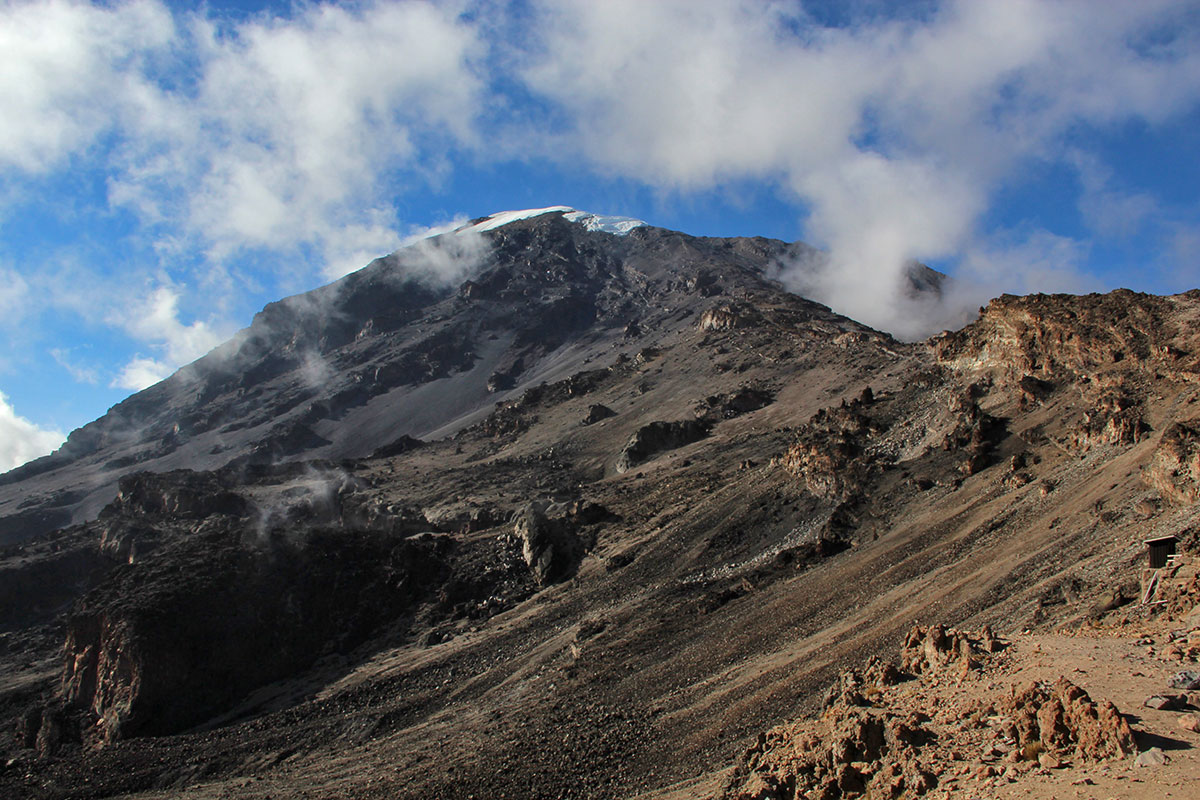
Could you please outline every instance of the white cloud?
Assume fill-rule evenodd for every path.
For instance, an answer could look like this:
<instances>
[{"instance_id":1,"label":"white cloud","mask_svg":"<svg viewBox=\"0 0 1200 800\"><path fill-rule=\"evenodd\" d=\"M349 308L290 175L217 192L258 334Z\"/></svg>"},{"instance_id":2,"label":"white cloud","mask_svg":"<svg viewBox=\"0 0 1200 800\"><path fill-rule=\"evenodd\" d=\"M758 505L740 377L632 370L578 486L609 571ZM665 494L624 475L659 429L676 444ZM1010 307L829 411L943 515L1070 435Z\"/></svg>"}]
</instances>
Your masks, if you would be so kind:
<instances>
[{"instance_id":1,"label":"white cloud","mask_svg":"<svg viewBox=\"0 0 1200 800\"><path fill-rule=\"evenodd\" d=\"M106 8L61 0L45 2L14 2L0 9L0 114L6 122L0 126L0 166L8 165L32 172L44 171L91 146L95 138L119 123L127 102L150 88L140 72L143 61L168 44L174 32L170 14L160 3L135 0Z\"/></svg>"},{"instance_id":2,"label":"white cloud","mask_svg":"<svg viewBox=\"0 0 1200 800\"><path fill-rule=\"evenodd\" d=\"M772 180L810 208L809 236L832 251L830 267L815 291L822 300L876 326L913 333L911 310L897 307L903 268L912 259L969 259L974 248L990 249L977 227L995 191L1029 161L1062 159L1063 139L1077 126L1103 127L1135 118L1155 123L1196 105L1200 96L1200 53L1195 28L1179 24L1189 5L1165 0L1134 4L1016 0L962 0L937 6L926 18L871 19L843 28L821 28L789 5L717 0L667 0L655 3L613 0L603 3L541 3L534 47L523 55L523 75L532 89L565 114L565 130L540 146L568 157L583 156L600 168L676 190L708 188L730 179ZM986 253L972 261L972 271L997 262Z\"/></svg>"},{"instance_id":3,"label":"white cloud","mask_svg":"<svg viewBox=\"0 0 1200 800\"><path fill-rule=\"evenodd\" d=\"M385 221L386 213L377 210L374 214L365 215L365 222L357 224L348 224L332 230L323 238L324 277L334 280L360 268L374 259L387 254L402 246L401 236Z\"/></svg>"},{"instance_id":4,"label":"white cloud","mask_svg":"<svg viewBox=\"0 0 1200 800\"><path fill-rule=\"evenodd\" d=\"M114 386L139 390L160 381L177 368L204 355L226 338L228 334L216 330L208 324L198 320L186 325L180 321L178 308L179 294L170 287L160 286L142 301L131 306L120 317L113 320L139 341L149 344L162 352L162 358L150 358L139 354L132 358L113 382Z\"/></svg>"},{"instance_id":5,"label":"white cloud","mask_svg":"<svg viewBox=\"0 0 1200 800\"><path fill-rule=\"evenodd\" d=\"M152 358L143 357L139 354L133 357L121 370L112 383L112 387L127 389L133 391L140 391L157 383L169 376L173 370L172 365Z\"/></svg>"},{"instance_id":6,"label":"white cloud","mask_svg":"<svg viewBox=\"0 0 1200 800\"><path fill-rule=\"evenodd\" d=\"M0 472L7 471L35 458L48 454L64 442L65 436L60 431L43 429L17 414L4 393L0 391Z\"/></svg>"},{"instance_id":7,"label":"white cloud","mask_svg":"<svg viewBox=\"0 0 1200 800\"><path fill-rule=\"evenodd\" d=\"M152 341L161 340L165 345L166 353L172 362L185 363L202 356L222 341L224 337L212 329L204 322L196 321L189 325L182 324L178 318L178 293L166 287L159 287L150 297L138 317L129 321L130 330L144 339Z\"/></svg>"},{"instance_id":8,"label":"white cloud","mask_svg":"<svg viewBox=\"0 0 1200 800\"><path fill-rule=\"evenodd\" d=\"M123 151L124 169L111 186L112 201L132 207L148 219L174 220L218 258L253 248L297 252L310 245L325 258L325 274L344 273L346 257L392 245L399 237L388 211L379 205L384 187L394 184L397 174L424 170L452 145L471 141L483 84L468 67L479 47L475 30L459 19L454 5L410 2L368 4L358 9L324 5L302 7L293 18L263 18L220 29L201 16L190 17L186 42L195 61L196 83L191 93L157 93ZM354 249L343 244L352 234L366 238Z\"/></svg>"}]
</instances>

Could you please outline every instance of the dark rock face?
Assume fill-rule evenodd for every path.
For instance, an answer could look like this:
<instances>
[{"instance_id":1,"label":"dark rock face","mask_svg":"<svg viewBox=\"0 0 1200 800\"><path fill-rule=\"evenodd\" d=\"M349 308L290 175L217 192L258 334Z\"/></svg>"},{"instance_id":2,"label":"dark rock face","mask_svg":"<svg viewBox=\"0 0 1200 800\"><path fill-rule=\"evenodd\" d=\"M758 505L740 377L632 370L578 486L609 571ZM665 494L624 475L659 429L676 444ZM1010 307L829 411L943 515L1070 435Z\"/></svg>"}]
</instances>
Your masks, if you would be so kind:
<instances>
[{"instance_id":1,"label":"dark rock face","mask_svg":"<svg viewBox=\"0 0 1200 800\"><path fill-rule=\"evenodd\" d=\"M699 441L708 435L711 425L704 420L686 420L675 422L653 422L638 429L618 455L615 468L618 473L623 473L660 453L681 447Z\"/></svg>"},{"instance_id":2,"label":"dark rock face","mask_svg":"<svg viewBox=\"0 0 1200 800\"><path fill-rule=\"evenodd\" d=\"M116 498L101 514L101 518L133 517L158 515L190 519L201 519L215 515L244 516L250 511L250 504L240 495L228 490L224 482L216 475L183 470L172 474L139 473L121 478Z\"/></svg>"},{"instance_id":3,"label":"dark rock face","mask_svg":"<svg viewBox=\"0 0 1200 800\"><path fill-rule=\"evenodd\" d=\"M541 586L566 578L577 565L582 555L583 548L564 516L548 517L546 504L533 503L522 510L515 523L514 534L521 541L523 557Z\"/></svg>"},{"instance_id":4,"label":"dark rock face","mask_svg":"<svg viewBox=\"0 0 1200 800\"><path fill-rule=\"evenodd\" d=\"M503 523L509 515L486 507L431 522L420 510L372 499L361 481L335 464L312 462L268 466L242 462L218 472L139 473L122 479L117 496L85 530L96 538L100 563L119 565L69 615L59 700L33 709L21 735L48 756L66 745L177 733L231 708L255 687L302 672L323 656L349 653L385 627L400 635L417 615L425 628L464 616L490 615L510 606L538 587L570 576L583 556L588 538L580 529L612 518L610 512L594 504L537 503L517 523L513 545L505 536L466 540L422 531L445 529L467 536ZM558 392L568 396L587 383L576 379L558 387L526 394L533 405ZM403 440L397 454L420 449Z\"/></svg>"},{"instance_id":5,"label":"dark rock face","mask_svg":"<svg viewBox=\"0 0 1200 800\"><path fill-rule=\"evenodd\" d=\"M1005 434L1003 421L982 410L970 389L951 402L951 411L956 414L955 427L943 438L942 449L963 454L959 469L965 475L974 475L992 463L992 456L996 446Z\"/></svg>"},{"instance_id":6,"label":"dark rock face","mask_svg":"<svg viewBox=\"0 0 1200 800\"><path fill-rule=\"evenodd\" d=\"M0 631L19 629L23 626L43 622L70 608L73 601L101 580L113 564L97 549L95 539L79 529L72 529L45 541L43 547L26 547L23 560L0 567Z\"/></svg>"},{"instance_id":7,"label":"dark rock face","mask_svg":"<svg viewBox=\"0 0 1200 800\"><path fill-rule=\"evenodd\" d=\"M59 704L39 710L38 747L52 753L63 742L79 741L81 723L89 741L177 733L230 708L255 687L301 672L325 655L349 653L386 625L403 627L421 607L436 617L457 614L464 604L491 597L494 604L510 603L533 589L534 579L510 576L525 572L517 554L495 540L463 544L444 536L412 534L432 527L420 512L394 506L384 508L362 495L355 481L310 464L217 473L138 474L122 480L120 494L90 527L99 532L101 552L121 565L78 603L68 618ZM261 506L225 488L235 481L258 496Z\"/></svg>"},{"instance_id":8,"label":"dark rock face","mask_svg":"<svg viewBox=\"0 0 1200 800\"><path fill-rule=\"evenodd\" d=\"M696 409L696 417L713 422L729 419L758 410L772 403L775 397L769 390L747 386L730 393L707 397Z\"/></svg>"},{"instance_id":9,"label":"dark rock face","mask_svg":"<svg viewBox=\"0 0 1200 800\"><path fill-rule=\"evenodd\" d=\"M446 580L446 540L416 541L367 532L312 531L300 541L244 542L244 533L211 523L173 554L172 571L183 565L184 574L169 582L153 575L154 564L119 575L98 594L89 595L71 616L68 628L62 694L66 706L83 709L95 716L106 740L179 732L227 708L256 686L300 671L326 652L346 652L359 644L383 621L397 618L418 599Z\"/></svg>"},{"instance_id":10,"label":"dark rock face","mask_svg":"<svg viewBox=\"0 0 1200 800\"><path fill-rule=\"evenodd\" d=\"M402 435L395 440L374 450L371 455L372 458L385 458L398 456L416 449L422 446L424 442L418 439L406 435Z\"/></svg>"},{"instance_id":11,"label":"dark rock face","mask_svg":"<svg viewBox=\"0 0 1200 800\"><path fill-rule=\"evenodd\" d=\"M864 400L858 399L840 407L821 409L800 432L795 443L788 449L783 458L784 467L804 480L806 488L815 495L838 500L845 500L860 494L869 476L875 468L875 460L866 448L867 438L883 431L882 425L866 413Z\"/></svg>"}]
</instances>

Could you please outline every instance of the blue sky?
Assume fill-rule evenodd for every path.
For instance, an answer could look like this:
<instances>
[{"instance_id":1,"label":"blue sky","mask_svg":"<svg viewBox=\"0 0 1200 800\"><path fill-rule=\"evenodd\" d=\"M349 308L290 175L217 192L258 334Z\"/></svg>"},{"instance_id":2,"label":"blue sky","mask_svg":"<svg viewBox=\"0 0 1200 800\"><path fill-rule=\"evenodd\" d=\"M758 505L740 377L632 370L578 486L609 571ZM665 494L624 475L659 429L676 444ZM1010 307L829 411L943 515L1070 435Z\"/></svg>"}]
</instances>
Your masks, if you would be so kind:
<instances>
[{"instance_id":1,"label":"blue sky","mask_svg":"<svg viewBox=\"0 0 1200 800\"><path fill-rule=\"evenodd\" d=\"M432 229L505 209L563 205L634 218L700 235L762 235L810 241L830 253L816 277L779 265L784 280L857 319L910 338L936 331L999 292L1137 290L1174 293L1200 285L1200 5L1176 0L1049 2L986 0L909 3L664 0L309 3L175 4L149 0L97 4L41 0L0 6L0 471L51 450L65 434L244 327L266 302L325 283ZM916 306L896 295L901 270L913 258L955 275L959 292L940 307Z\"/></svg>"}]
</instances>

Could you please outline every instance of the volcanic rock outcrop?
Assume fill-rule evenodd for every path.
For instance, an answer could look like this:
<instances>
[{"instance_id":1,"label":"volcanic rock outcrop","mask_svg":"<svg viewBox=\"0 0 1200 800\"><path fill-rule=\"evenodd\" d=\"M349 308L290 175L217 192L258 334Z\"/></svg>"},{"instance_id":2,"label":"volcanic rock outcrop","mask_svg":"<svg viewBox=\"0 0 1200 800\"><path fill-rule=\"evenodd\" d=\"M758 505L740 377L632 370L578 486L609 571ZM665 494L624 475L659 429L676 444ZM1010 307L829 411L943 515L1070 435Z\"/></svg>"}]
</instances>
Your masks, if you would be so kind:
<instances>
[{"instance_id":1,"label":"volcanic rock outcrop","mask_svg":"<svg viewBox=\"0 0 1200 800\"><path fill-rule=\"evenodd\" d=\"M702 420L686 420L674 422L652 422L639 428L621 450L615 465L616 472L623 473L643 463L659 453L679 448L703 439L709 433L710 425Z\"/></svg>"},{"instance_id":2,"label":"volcanic rock outcrop","mask_svg":"<svg viewBox=\"0 0 1200 800\"><path fill-rule=\"evenodd\" d=\"M1187 423L1175 423L1163 433L1155 450L1146 474L1147 481L1164 499L1177 504L1190 504L1200 498L1200 426Z\"/></svg>"}]
</instances>

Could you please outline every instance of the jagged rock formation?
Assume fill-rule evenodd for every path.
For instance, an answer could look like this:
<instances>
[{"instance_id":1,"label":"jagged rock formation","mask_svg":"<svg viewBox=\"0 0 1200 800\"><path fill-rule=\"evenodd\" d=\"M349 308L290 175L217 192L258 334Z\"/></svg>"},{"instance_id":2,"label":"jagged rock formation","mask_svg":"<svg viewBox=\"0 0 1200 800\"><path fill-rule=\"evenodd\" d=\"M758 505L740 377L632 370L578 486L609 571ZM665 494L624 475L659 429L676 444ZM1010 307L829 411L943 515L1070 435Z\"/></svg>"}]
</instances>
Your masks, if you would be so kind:
<instances>
[{"instance_id":1,"label":"jagged rock formation","mask_svg":"<svg viewBox=\"0 0 1200 800\"><path fill-rule=\"evenodd\" d=\"M1178 312L1200 299L1195 291L1175 297L1161 297L1119 290L1105 295L1061 295L1001 296L982 310L979 320L961 330L937 337L934 348L940 360L961 369L984 369L1001 380L1017 382L1029 375L1048 381L1094 381L1115 372L1135 371L1140 377L1151 376L1156 372L1190 376L1196 374L1196 354L1189 354L1182 344L1189 332L1176 321Z\"/></svg>"},{"instance_id":2,"label":"jagged rock formation","mask_svg":"<svg viewBox=\"0 0 1200 800\"><path fill-rule=\"evenodd\" d=\"M530 504L520 513L514 527L514 535L521 541L523 557L541 586L565 577L577 565L582 553L582 546L568 525L564 517L554 518L548 517L546 504Z\"/></svg>"},{"instance_id":3,"label":"jagged rock formation","mask_svg":"<svg viewBox=\"0 0 1200 800\"><path fill-rule=\"evenodd\" d=\"M696 417L715 423L723 419L728 419L763 408L774 401L774 395L768 390L756 387L744 386L731 393L709 396L695 408Z\"/></svg>"},{"instance_id":4,"label":"jagged rock formation","mask_svg":"<svg viewBox=\"0 0 1200 800\"><path fill-rule=\"evenodd\" d=\"M587 413L582 422L585 425L590 425L611 417L615 416L616 412L602 404L594 404L588 407Z\"/></svg>"},{"instance_id":5,"label":"jagged rock formation","mask_svg":"<svg viewBox=\"0 0 1200 800\"><path fill-rule=\"evenodd\" d=\"M427 625L463 612L464 604L489 601L494 611L528 594L535 584L521 567L518 552L499 538L470 544L423 532L435 527L417 510L374 503L354 477L328 466L324 474L312 466L259 469L249 482L246 474L177 472L159 475L142 473L122 479L119 495L89 527L98 528L102 553L122 564L76 606L68 620L59 706L46 707L39 717L54 730L41 737L54 742L68 740L66 719L74 725L74 738L107 740L179 732L230 708L252 689L307 668L320 658L353 650L386 625L395 633L423 606ZM254 500L226 488L236 480Z\"/></svg>"},{"instance_id":6,"label":"jagged rock formation","mask_svg":"<svg viewBox=\"0 0 1200 800\"><path fill-rule=\"evenodd\" d=\"M746 307L732 304L724 304L704 311L701 315L699 321L699 326L702 331L712 331L727 330L754 324L756 316L752 310Z\"/></svg>"},{"instance_id":7,"label":"jagged rock formation","mask_svg":"<svg viewBox=\"0 0 1200 800\"><path fill-rule=\"evenodd\" d=\"M869 403L865 395L837 408L826 408L818 412L801 431L797 442L790 447L783 457L782 464L788 470L804 480L806 488L815 495L842 500L860 494L874 463L866 448L866 438L883 430L878 423L862 411Z\"/></svg>"},{"instance_id":8,"label":"jagged rock formation","mask_svg":"<svg viewBox=\"0 0 1200 800\"><path fill-rule=\"evenodd\" d=\"M1178 504L1193 504L1200 495L1200 429L1187 423L1175 423L1163 433L1155 450L1146 474L1146 481L1167 501Z\"/></svg>"},{"instance_id":9,"label":"jagged rock formation","mask_svg":"<svg viewBox=\"0 0 1200 800\"><path fill-rule=\"evenodd\" d=\"M1127 721L1109 701L1094 702L1085 691L1063 677L1050 686L1032 684L1016 690L996 704L996 712L1007 716L1001 732L1033 754L1047 753L1056 758L1071 758L1094 761L1120 757L1137 752L1133 734Z\"/></svg>"},{"instance_id":10,"label":"jagged rock formation","mask_svg":"<svg viewBox=\"0 0 1200 800\"><path fill-rule=\"evenodd\" d=\"M1008 646L986 628L976 632L956 631L938 625L910 630L902 648L900 668L873 657L862 671L843 671L827 693L820 718L784 724L766 732L743 754L721 794L722 800L791 800L804 797L837 798L849 797L918 798L963 774L964 753L978 746L977 735L963 731L993 728L983 736L1007 744L1005 750L986 744L984 759L1007 752L1009 764L1056 765L1067 759L1085 763L1119 758L1137 751L1129 723L1109 701L1093 702L1086 692L1063 677L1052 685L1030 684L998 696L985 689L980 700L968 701L957 726L943 724L936 683L940 676L954 677L956 682L985 679L973 676ZM977 769L982 778L996 773L986 762Z\"/></svg>"}]
</instances>

